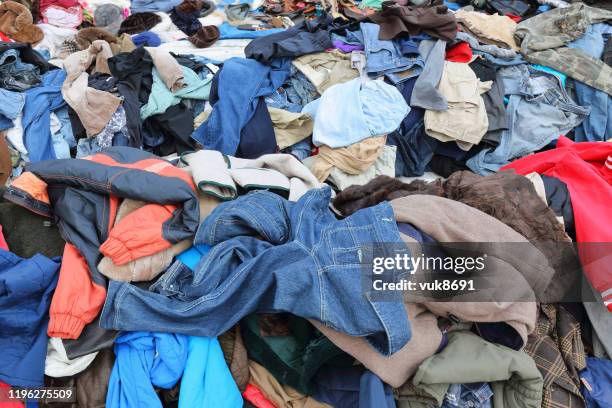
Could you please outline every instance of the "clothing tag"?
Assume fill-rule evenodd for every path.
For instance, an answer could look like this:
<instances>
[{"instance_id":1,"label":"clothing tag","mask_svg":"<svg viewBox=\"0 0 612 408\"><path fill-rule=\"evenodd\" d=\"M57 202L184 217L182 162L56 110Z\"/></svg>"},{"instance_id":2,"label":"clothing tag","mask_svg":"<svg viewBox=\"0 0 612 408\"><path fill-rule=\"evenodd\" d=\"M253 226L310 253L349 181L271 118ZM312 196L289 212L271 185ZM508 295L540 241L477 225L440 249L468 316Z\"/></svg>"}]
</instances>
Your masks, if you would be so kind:
<instances>
[{"instance_id":1,"label":"clothing tag","mask_svg":"<svg viewBox=\"0 0 612 408\"><path fill-rule=\"evenodd\" d=\"M208 69L215 74L217 73L219 69L216 65L210 63L206 63L208 64L205 64Z\"/></svg>"},{"instance_id":2,"label":"clothing tag","mask_svg":"<svg viewBox=\"0 0 612 408\"><path fill-rule=\"evenodd\" d=\"M585 378L581 377L580 378L580 379L583 384L588 391L591 392L593 391L592 387L588 381Z\"/></svg>"}]
</instances>

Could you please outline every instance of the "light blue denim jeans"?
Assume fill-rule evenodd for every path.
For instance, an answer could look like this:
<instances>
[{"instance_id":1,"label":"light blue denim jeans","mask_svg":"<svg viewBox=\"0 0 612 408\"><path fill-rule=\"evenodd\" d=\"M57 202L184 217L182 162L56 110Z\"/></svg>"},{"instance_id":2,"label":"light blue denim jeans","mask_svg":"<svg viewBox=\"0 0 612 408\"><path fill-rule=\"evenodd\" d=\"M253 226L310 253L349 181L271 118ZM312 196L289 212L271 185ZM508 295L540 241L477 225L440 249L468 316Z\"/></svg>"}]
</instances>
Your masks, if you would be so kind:
<instances>
[{"instance_id":1,"label":"light blue denim jeans","mask_svg":"<svg viewBox=\"0 0 612 408\"><path fill-rule=\"evenodd\" d=\"M507 112L509 129L502 133L500 145L495 148L484 149L467 161L468 168L479 174L486 175L498 171L500 167L508 163L512 160L526 155L542 148L560 136L565 134L578 125L585 119L589 112L589 108L577 105L569 96L561 85L558 77L531 68L526 65L521 65L500 69L498 77L503 81L506 94L510 96Z\"/></svg>"},{"instance_id":2,"label":"light blue denim jeans","mask_svg":"<svg viewBox=\"0 0 612 408\"><path fill-rule=\"evenodd\" d=\"M579 104L591 107L591 112L587 119L579 126L575 130L575 141L579 142L586 141L605 141L612 136L612 96L578 81L574 81L575 87L576 99ZM568 44L568 48L575 48L579 49L586 54L601 60L607 38L612 35L612 25L604 23L590 25L584 36Z\"/></svg>"},{"instance_id":3,"label":"light blue denim jeans","mask_svg":"<svg viewBox=\"0 0 612 408\"><path fill-rule=\"evenodd\" d=\"M400 48L397 42L388 40L379 40L380 25L371 23L361 23L360 27L366 54L366 72L372 77L376 77L386 75L392 82L397 83L404 81L421 73L425 64L423 60L420 56L406 56L401 53ZM392 75L395 73L407 70L411 68L413 72L408 76L402 76Z\"/></svg>"}]
</instances>

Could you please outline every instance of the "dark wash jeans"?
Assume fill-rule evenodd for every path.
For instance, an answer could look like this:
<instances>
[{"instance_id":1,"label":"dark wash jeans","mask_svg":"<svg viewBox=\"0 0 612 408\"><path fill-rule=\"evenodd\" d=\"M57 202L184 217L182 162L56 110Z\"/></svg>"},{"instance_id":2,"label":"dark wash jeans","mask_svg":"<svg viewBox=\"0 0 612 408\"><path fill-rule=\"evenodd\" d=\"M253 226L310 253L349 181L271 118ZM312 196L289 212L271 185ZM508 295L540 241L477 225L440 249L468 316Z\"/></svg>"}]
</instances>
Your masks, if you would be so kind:
<instances>
[{"instance_id":1,"label":"dark wash jeans","mask_svg":"<svg viewBox=\"0 0 612 408\"><path fill-rule=\"evenodd\" d=\"M195 243L214 245L206 257L201 259L194 272L177 260L147 292L125 282L110 281L107 298L101 317L101 327L131 331L146 330L215 337L226 331L248 314L255 312L288 312L301 317L316 319L337 330L353 336L363 336L382 353L388 355L398 351L412 336L401 296L394 302L373 301L362 293L362 248L377 242L402 243L391 207L386 202L361 210L342 220L337 220L328 208L332 190L325 188L308 191L298 202L290 202L270 192L264 191L252 192L233 201L220 204L203 222L196 235Z\"/></svg>"}]
</instances>

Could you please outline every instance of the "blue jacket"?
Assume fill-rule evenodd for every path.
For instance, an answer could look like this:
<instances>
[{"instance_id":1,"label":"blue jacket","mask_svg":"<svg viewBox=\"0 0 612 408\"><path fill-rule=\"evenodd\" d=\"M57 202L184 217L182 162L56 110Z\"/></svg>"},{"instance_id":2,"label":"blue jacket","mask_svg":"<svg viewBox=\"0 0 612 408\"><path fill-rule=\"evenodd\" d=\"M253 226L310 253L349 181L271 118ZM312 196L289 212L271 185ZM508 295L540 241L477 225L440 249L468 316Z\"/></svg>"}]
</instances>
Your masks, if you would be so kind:
<instances>
[{"instance_id":1,"label":"blue jacket","mask_svg":"<svg viewBox=\"0 0 612 408\"><path fill-rule=\"evenodd\" d=\"M215 245L193 272L180 261L176 261L148 292L124 282L111 281L100 322L102 327L129 331L138 330L166 331L200 336L215 337L229 329L246 315L258 311L288 312L301 317L315 319L339 331L354 336L363 336L382 353L391 354L399 350L410 338L410 327L400 293L395 301L377 301L364 294L362 273L367 271L367 249L374 243L402 243L390 205L386 202L360 211L342 220L337 220L328 207L332 190L327 188L310 190L297 202L290 202L271 192L257 191L220 205L204 220L196 235L195 244Z\"/></svg>"},{"instance_id":2,"label":"blue jacket","mask_svg":"<svg viewBox=\"0 0 612 408\"><path fill-rule=\"evenodd\" d=\"M612 361L598 358L587 357L587 368L580 373L580 378L582 382L581 391L585 399L587 408L612 408Z\"/></svg>"},{"instance_id":3,"label":"blue jacket","mask_svg":"<svg viewBox=\"0 0 612 408\"><path fill-rule=\"evenodd\" d=\"M10 252L0 249L0 381L15 386L43 386L44 369L47 346L47 327L49 319L48 312L52 295L57 282L59 263L38 254L29 259L23 259Z\"/></svg>"}]
</instances>

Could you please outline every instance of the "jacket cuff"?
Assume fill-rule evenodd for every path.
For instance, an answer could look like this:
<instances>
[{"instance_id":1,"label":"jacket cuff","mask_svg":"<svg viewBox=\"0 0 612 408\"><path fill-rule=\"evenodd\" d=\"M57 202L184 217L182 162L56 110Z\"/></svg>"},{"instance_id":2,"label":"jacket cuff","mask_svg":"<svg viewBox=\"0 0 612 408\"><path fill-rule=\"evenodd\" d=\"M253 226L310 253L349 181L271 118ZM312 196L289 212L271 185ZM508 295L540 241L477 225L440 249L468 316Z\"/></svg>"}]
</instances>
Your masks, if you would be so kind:
<instances>
[{"instance_id":1,"label":"jacket cuff","mask_svg":"<svg viewBox=\"0 0 612 408\"><path fill-rule=\"evenodd\" d=\"M77 339L83 331L86 322L80 318L69 314L50 314L50 319L47 333L49 337L58 337L64 339Z\"/></svg>"},{"instance_id":2,"label":"jacket cuff","mask_svg":"<svg viewBox=\"0 0 612 408\"><path fill-rule=\"evenodd\" d=\"M101 253L105 256L109 257L115 265L122 265L127 263L133 260L130 251L126 245L121 241L113 237L109 237L99 248Z\"/></svg>"}]
</instances>

